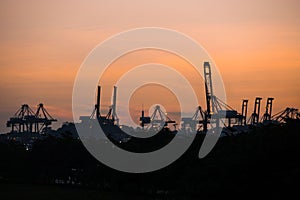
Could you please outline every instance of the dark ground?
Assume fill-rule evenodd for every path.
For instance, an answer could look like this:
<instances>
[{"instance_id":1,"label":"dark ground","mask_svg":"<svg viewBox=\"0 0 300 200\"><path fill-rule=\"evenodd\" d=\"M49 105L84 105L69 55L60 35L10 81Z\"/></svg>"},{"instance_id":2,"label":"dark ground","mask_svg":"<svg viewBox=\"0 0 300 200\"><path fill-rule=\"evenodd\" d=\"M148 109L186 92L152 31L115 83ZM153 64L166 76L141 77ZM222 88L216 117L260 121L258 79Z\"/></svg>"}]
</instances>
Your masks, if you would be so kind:
<instances>
[{"instance_id":1,"label":"dark ground","mask_svg":"<svg viewBox=\"0 0 300 200\"><path fill-rule=\"evenodd\" d=\"M300 152L300 125L299 120L282 125L275 125L259 128L255 128L248 134L220 138L217 144L211 153L203 159L196 158L204 135L198 135L193 144L185 154L174 163L167 167L158 171L144 174L127 174L110 169L97 161L85 150L80 141L74 140L66 135L63 139L50 138L46 140L37 142L33 147L32 151L27 151L18 143L0 144L0 199L70 199L74 200L79 199L201 199L224 198L256 199L264 197L271 199L286 199L292 195L296 195L294 199L298 199L300 172L299 156ZM138 144L129 143L130 148L141 148Z\"/></svg>"}]
</instances>

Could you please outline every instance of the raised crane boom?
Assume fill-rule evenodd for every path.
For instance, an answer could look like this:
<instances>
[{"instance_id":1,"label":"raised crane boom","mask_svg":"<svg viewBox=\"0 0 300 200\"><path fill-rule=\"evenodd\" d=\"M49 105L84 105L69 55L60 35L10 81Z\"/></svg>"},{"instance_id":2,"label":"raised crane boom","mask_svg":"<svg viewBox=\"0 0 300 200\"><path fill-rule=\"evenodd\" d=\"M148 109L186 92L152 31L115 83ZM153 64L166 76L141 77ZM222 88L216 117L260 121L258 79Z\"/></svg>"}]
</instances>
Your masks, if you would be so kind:
<instances>
[{"instance_id":1,"label":"raised crane boom","mask_svg":"<svg viewBox=\"0 0 300 200\"><path fill-rule=\"evenodd\" d=\"M204 69L205 87L206 97L207 111L208 115L211 115L211 112L215 113L215 110L213 106L213 96L214 98L212 82L211 69L209 62L204 62Z\"/></svg>"}]
</instances>

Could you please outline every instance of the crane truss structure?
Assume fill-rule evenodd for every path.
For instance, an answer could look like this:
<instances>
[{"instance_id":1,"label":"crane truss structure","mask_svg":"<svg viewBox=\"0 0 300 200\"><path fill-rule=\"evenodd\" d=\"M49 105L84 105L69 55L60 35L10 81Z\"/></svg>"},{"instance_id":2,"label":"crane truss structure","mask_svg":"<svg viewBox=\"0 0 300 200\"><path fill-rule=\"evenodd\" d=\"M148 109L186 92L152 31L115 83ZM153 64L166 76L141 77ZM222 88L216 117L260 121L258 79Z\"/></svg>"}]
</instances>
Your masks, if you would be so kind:
<instances>
[{"instance_id":1,"label":"crane truss structure","mask_svg":"<svg viewBox=\"0 0 300 200\"><path fill-rule=\"evenodd\" d=\"M57 120L53 118L45 108L43 104L41 103L37 106L37 111L35 112L30 108L28 104L23 104L20 109L18 109L14 116L10 118L7 122L7 127L11 127L11 132L16 132L20 133L24 132L37 133L43 133L47 131L50 127L49 127L52 123L53 122L57 121Z\"/></svg>"}]
</instances>

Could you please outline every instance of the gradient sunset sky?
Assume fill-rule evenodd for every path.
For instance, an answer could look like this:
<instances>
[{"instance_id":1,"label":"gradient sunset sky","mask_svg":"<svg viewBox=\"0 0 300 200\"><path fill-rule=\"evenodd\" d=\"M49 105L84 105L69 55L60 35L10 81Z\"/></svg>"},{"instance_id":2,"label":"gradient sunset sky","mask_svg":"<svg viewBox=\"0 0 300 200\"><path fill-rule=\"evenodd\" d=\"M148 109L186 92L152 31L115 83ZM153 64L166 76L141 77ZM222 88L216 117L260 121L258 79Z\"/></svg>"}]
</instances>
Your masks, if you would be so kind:
<instances>
[{"instance_id":1,"label":"gradient sunset sky","mask_svg":"<svg viewBox=\"0 0 300 200\"><path fill-rule=\"evenodd\" d=\"M241 106L241 99L246 98L250 100L249 115L252 110L252 106L255 96L264 97L263 108L267 97L274 97L274 113L283 109L288 106L300 108L300 11L300 0L244 0L213 1L188 0L184 1L168 0L130 0L126 1L118 0L103 1L99 0L88 1L64 0L59 1L41 0L28 0L24 1L10 0L0 0L0 65L1 69L0 78L0 132L6 132L6 122L22 104L27 103L34 108L38 103L43 102L50 113L63 122L72 120L71 104L73 83L78 69L86 56L96 45L111 36L125 30L141 27L162 27L176 30L193 38L206 49L218 67L222 75L227 93L228 103L239 111Z\"/></svg>"}]
</instances>

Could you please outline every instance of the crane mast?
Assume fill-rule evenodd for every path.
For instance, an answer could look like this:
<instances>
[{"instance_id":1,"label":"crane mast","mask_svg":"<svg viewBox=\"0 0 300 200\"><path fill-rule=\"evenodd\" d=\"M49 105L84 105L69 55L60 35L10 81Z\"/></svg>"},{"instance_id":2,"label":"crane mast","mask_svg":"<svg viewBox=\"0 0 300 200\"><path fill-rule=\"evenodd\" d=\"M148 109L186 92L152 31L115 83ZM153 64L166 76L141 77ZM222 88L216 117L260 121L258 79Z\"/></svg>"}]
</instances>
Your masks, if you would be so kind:
<instances>
[{"instance_id":1,"label":"crane mast","mask_svg":"<svg viewBox=\"0 0 300 200\"><path fill-rule=\"evenodd\" d=\"M214 113L215 111L213 104L213 90L212 83L211 68L209 62L204 62L204 70L205 86L206 98L207 112L210 117L211 113Z\"/></svg>"}]
</instances>

